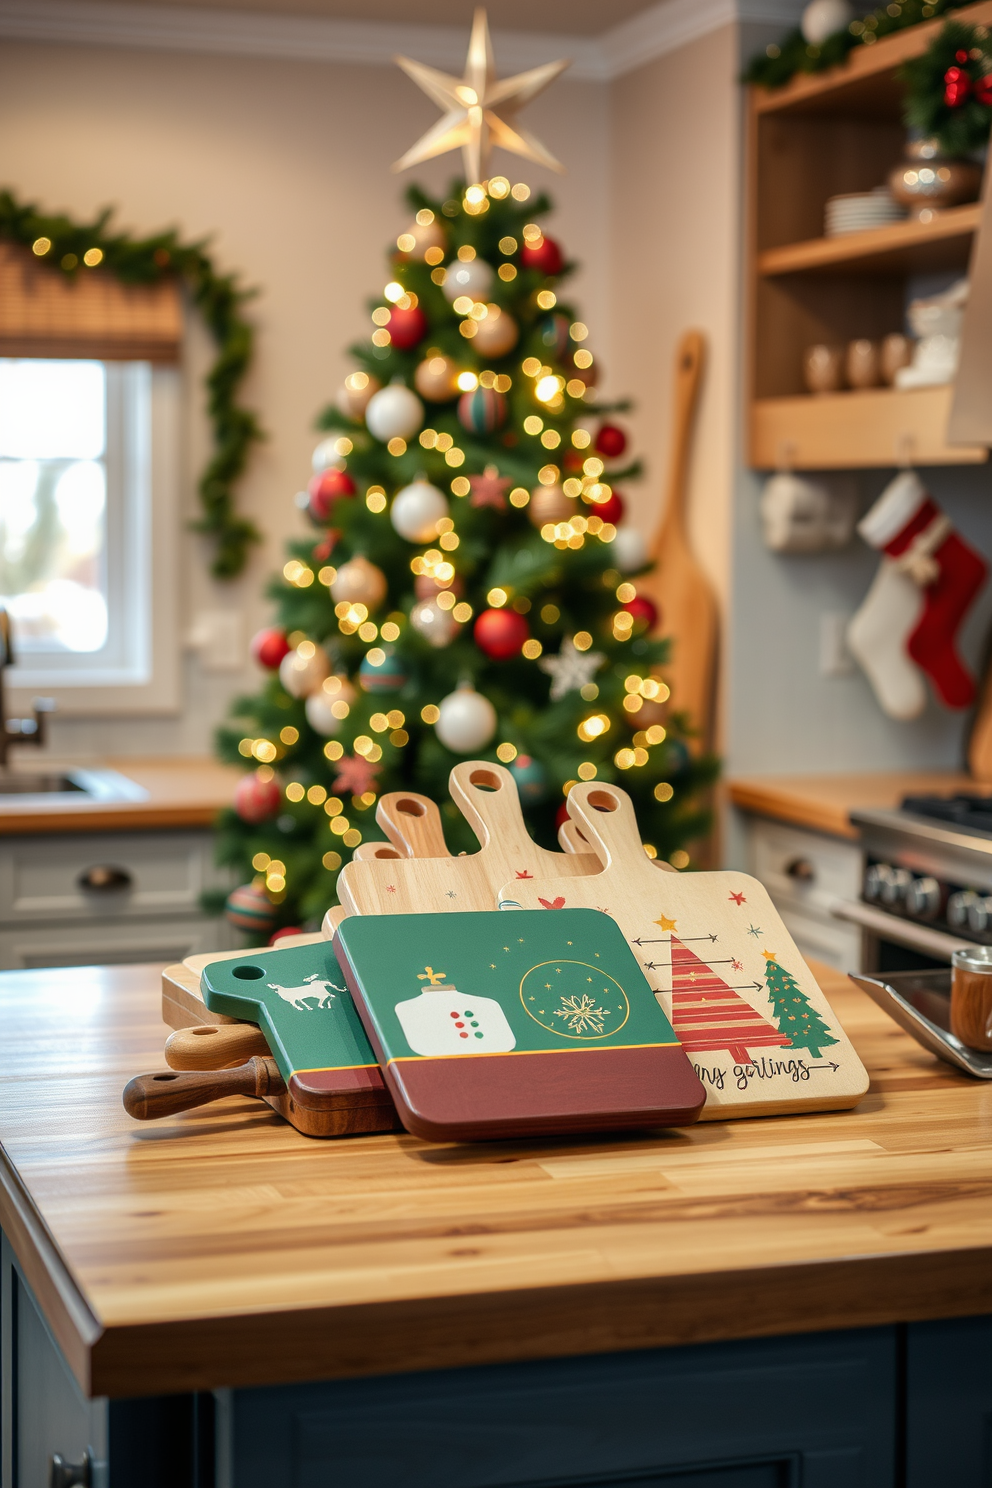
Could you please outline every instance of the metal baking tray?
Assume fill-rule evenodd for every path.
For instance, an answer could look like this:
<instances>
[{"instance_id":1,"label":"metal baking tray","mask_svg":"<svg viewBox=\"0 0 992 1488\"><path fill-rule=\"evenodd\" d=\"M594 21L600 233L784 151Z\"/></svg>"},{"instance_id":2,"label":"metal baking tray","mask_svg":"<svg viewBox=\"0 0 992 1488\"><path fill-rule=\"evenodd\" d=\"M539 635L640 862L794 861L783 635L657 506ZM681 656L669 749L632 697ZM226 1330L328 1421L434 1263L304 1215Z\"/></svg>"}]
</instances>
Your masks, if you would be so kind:
<instances>
[{"instance_id":1,"label":"metal baking tray","mask_svg":"<svg viewBox=\"0 0 992 1488\"><path fill-rule=\"evenodd\" d=\"M950 1030L950 1006L951 968L925 971L909 971L874 977L850 974L851 980L864 991L902 1028L924 1047L945 1061L980 1079L992 1080L992 1053L983 1053L967 1047Z\"/></svg>"}]
</instances>

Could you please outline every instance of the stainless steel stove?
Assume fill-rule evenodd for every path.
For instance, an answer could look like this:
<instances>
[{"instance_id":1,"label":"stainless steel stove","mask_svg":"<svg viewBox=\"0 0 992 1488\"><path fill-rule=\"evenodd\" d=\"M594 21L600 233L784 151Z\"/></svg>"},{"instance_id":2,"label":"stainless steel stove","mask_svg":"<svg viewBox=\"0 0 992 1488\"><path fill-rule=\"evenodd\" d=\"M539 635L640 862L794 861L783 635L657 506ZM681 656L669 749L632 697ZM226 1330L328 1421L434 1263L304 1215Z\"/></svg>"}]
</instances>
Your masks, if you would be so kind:
<instances>
[{"instance_id":1,"label":"stainless steel stove","mask_svg":"<svg viewBox=\"0 0 992 1488\"><path fill-rule=\"evenodd\" d=\"M967 943L992 944L992 797L964 794L949 798L907 796L900 809L852 811L850 820L858 829L865 860L862 890L859 902L835 901L832 913L861 927L863 935L863 969L870 971L914 970L948 963L952 949Z\"/></svg>"}]
</instances>

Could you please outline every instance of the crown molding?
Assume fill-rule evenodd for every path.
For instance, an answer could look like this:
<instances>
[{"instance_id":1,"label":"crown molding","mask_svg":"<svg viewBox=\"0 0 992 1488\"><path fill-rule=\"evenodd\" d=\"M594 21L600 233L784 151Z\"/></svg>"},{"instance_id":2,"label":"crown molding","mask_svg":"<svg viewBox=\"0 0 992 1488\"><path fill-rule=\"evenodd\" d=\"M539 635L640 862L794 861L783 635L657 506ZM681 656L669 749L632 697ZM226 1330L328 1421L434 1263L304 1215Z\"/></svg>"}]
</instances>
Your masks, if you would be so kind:
<instances>
[{"instance_id":1,"label":"crown molding","mask_svg":"<svg viewBox=\"0 0 992 1488\"><path fill-rule=\"evenodd\" d=\"M161 5L111 3L107 0L0 0L0 38L52 43L382 66L391 64L397 52L460 74L464 63L467 36L463 27L418 25ZM573 60L568 76L574 80L608 82L721 27L742 20L784 25L794 22L801 7L797 0L663 0L596 38L534 32L494 31L494 45L502 74L508 75L566 55Z\"/></svg>"}]
</instances>

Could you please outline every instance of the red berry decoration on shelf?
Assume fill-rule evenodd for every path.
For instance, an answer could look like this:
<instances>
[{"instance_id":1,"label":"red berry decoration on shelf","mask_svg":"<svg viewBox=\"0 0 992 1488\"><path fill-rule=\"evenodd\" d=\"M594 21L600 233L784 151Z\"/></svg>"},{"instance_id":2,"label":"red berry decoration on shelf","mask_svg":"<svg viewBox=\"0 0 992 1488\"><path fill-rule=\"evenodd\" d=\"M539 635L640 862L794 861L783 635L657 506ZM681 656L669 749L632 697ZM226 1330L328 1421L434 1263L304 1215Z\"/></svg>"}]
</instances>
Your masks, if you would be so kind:
<instances>
[{"instance_id":1,"label":"red berry decoration on shelf","mask_svg":"<svg viewBox=\"0 0 992 1488\"><path fill-rule=\"evenodd\" d=\"M333 506L339 499L353 497L356 493L356 485L346 471L330 467L312 478L308 485L308 512L313 521L319 524L327 523Z\"/></svg>"},{"instance_id":2,"label":"red berry decoration on shelf","mask_svg":"<svg viewBox=\"0 0 992 1488\"><path fill-rule=\"evenodd\" d=\"M562 251L555 240L547 236L543 236L538 240L525 244L520 253L520 261L524 267L534 269L548 276L555 276L561 272L564 262Z\"/></svg>"},{"instance_id":3,"label":"red berry decoration on shelf","mask_svg":"<svg viewBox=\"0 0 992 1488\"><path fill-rule=\"evenodd\" d=\"M620 457L627 448L627 437L623 430L615 425L606 423L602 425L597 433L594 446L597 453L608 459L615 459Z\"/></svg>"},{"instance_id":4,"label":"red berry decoration on shelf","mask_svg":"<svg viewBox=\"0 0 992 1488\"><path fill-rule=\"evenodd\" d=\"M387 325L392 345L399 350L409 350L418 345L426 335L429 328L428 320L422 309L418 305L405 309L395 305L390 313Z\"/></svg>"},{"instance_id":5,"label":"red berry decoration on shelf","mask_svg":"<svg viewBox=\"0 0 992 1488\"><path fill-rule=\"evenodd\" d=\"M250 643L250 651L253 658L260 666L273 671L277 670L283 658L291 649L284 631L276 626L258 631Z\"/></svg>"},{"instance_id":6,"label":"red berry decoration on shelf","mask_svg":"<svg viewBox=\"0 0 992 1488\"><path fill-rule=\"evenodd\" d=\"M602 520L616 526L622 521L625 510L625 506L622 496L614 490L605 502L595 503L592 509Z\"/></svg>"},{"instance_id":7,"label":"red berry decoration on shelf","mask_svg":"<svg viewBox=\"0 0 992 1488\"><path fill-rule=\"evenodd\" d=\"M500 661L507 660L518 654L529 635L529 627L525 618L513 610L491 608L482 612L476 621L473 633L475 641L481 651L491 660Z\"/></svg>"},{"instance_id":8,"label":"red berry decoration on shelf","mask_svg":"<svg viewBox=\"0 0 992 1488\"><path fill-rule=\"evenodd\" d=\"M974 95L977 101L984 106L988 107L992 106L992 72L979 78L976 82L974 88Z\"/></svg>"},{"instance_id":9,"label":"red berry decoration on shelf","mask_svg":"<svg viewBox=\"0 0 992 1488\"><path fill-rule=\"evenodd\" d=\"M968 73L959 66L951 66L944 75L945 90L944 99L946 105L951 108L959 107L967 100L972 88L972 81ZM964 60L967 61L967 54L964 54Z\"/></svg>"},{"instance_id":10,"label":"red berry decoration on shelf","mask_svg":"<svg viewBox=\"0 0 992 1488\"><path fill-rule=\"evenodd\" d=\"M247 823L256 824L275 816L279 810L282 802L281 790L271 773L259 771L242 777L235 789L234 808L238 816Z\"/></svg>"},{"instance_id":11,"label":"red berry decoration on shelf","mask_svg":"<svg viewBox=\"0 0 992 1488\"><path fill-rule=\"evenodd\" d=\"M646 630L653 628L658 621L659 613L655 604L647 596L637 595L621 607L634 619L636 628Z\"/></svg>"}]
</instances>

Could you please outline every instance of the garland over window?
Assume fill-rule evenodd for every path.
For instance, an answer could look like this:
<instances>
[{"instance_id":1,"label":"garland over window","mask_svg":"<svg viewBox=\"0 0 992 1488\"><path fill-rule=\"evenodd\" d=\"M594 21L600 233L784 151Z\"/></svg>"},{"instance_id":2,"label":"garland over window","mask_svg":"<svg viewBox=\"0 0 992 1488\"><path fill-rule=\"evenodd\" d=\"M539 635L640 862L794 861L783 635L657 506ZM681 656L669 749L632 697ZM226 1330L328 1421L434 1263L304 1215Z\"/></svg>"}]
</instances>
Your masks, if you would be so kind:
<instances>
[{"instance_id":1,"label":"garland over window","mask_svg":"<svg viewBox=\"0 0 992 1488\"><path fill-rule=\"evenodd\" d=\"M249 547L261 537L253 523L237 515L232 487L244 471L252 443L264 437L254 413L238 404L237 393L252 359L254 330L241 311L254 292L240 287L235 274L218 274L202 242L185 245L171 228L143 240L108 230L111 213L105 210L90 224L76 224L64 215L44 215L33 205L20 203L9 190L0 191L0 238L30 248L41 262L70 278L93 271L114 274L123 284L150 285L172 275L182 280L217 344L218 355L205 380L213 435L212 454L197 486L203 514L193 528L211 538L215 546L211 572L220 579L233 578L244 568Z\"/></svg>"}]
</instances>

